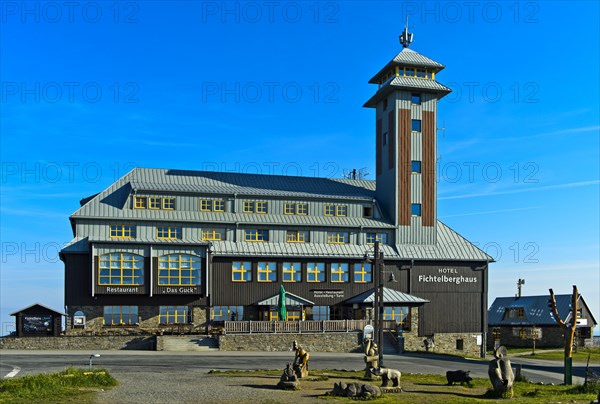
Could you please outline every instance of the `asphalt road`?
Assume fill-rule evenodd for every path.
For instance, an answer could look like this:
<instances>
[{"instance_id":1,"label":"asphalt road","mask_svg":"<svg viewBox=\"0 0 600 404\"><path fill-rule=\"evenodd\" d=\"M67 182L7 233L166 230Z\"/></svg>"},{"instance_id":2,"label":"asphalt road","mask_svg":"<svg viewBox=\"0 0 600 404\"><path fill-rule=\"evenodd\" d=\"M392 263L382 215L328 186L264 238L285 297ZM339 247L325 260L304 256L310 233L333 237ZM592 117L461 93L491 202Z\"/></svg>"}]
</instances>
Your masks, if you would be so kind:
<instances>
[{"instance_id":1,"label":"asphalt road","mask_svg":"<svg viewBox=\"0 0 600 404\"><path fill-rule=\"evenodd\" d=\"M93 365L105 368L116 376L120 373L145 372L175 373L187 370L198 372L207 372L212 369L222 370L239 369L243 370L260 369L283 369L287 363L293 360L293 352L163 352L141 351L24 351L0 350L0 377L3 378L12 373L14 377L43 372L61 371L70 366L81 367L89 366L90 354L97 353L102 356L93 359ZM448 370L470 370L472 376L487 378L488 361L474 360L439 355L413 354L385 355L384 366L398 369L402 372L444 374ZM523 368L523 373L530 381L558 384L562 383L562 363L555 361L543 361L517 357L512 357L511 361L514 367L520 363ZM311 369L337 369L358 370L364 368L363 354L354 353L322 353L316 352L311 354L309 365ZM582 382L585 375L585 364L576 363L574 367L574 382ZM595 363L591 370L600 375L600 365Z\"/></svg>"}]
</instances>

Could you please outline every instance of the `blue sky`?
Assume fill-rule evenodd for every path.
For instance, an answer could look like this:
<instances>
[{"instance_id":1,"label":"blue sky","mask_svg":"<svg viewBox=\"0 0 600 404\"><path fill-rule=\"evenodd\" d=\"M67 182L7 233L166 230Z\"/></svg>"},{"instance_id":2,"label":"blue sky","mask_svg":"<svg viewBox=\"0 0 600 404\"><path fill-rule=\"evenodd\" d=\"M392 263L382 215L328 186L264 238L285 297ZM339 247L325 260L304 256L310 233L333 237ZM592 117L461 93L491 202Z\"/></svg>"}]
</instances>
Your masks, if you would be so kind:
<instances>
[{"instance_id":1,"label":"blue sky","mask_svg":"<svg viewBox=\"0 0 600 404\"><path fill-rule=\"evenodd\" d=\"M56 253L72 236L68 216L78 208L79 199L101 191L135 166L332 177L341 177L348 169L363 168L374 179L374 111L361 106L377 89L367 81L401 50L398 38L407 15L414 40L411 48L447 66L436 78L455 91L439 103L438 217L496 259L489 272L489 304L498 296L515 295L517 279L525 278L524 294L570 293L574 283L600 320L599 181L599 3L595 1L469 2L324 1L320 2L239 2L86 1L80 2L0 2L1 227L0 316L2 334L15 325L9 313L36 302L63 309L63 266Z\"/></svg>"}]
</instances>

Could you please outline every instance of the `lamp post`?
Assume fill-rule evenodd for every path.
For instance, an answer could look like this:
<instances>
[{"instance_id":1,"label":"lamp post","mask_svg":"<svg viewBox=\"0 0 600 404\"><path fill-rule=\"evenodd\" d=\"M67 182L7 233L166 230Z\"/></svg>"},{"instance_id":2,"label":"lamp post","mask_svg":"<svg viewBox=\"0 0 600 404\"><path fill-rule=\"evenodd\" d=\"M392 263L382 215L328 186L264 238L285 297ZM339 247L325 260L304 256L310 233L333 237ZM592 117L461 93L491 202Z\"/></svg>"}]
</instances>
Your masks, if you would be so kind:
<instances>
[{"instance_id":1,"label":"lamp post","mask_svg":"<svg viewBox=\"0 0 600 404\"><path fill-rule=\"evenodd\" d=\"M374 241L373 262L373 266L372 270L373 276L373 293L374 297L373 308L374 313L373 317L374 335L374 341L377 345L378 349L378 357L379 367L383 366L383 347L384 343L383 334L384 329L383 325L384 309L384 287L383 276L386 271L384 269L384 253L380 249L379 241ZM389 282L397 282L393 273L394 272L390 272ZM365 262L371 262L369 256L369 252L365 252L364 258Z\"/></svg>"},{"instance_id":2,"label":"lamp post","mask_svg":"<svg viewBox=\"0 0 600 404\"><path fill-rule=\"evenodd\" d=\"M383 252L380 251L379 246L379 241L374 241L374 263L373 267L374 281L374 314L375 336L375 340L378 348L379 360L379 366L383 367L383 350L384 346L383 335L383 301L382 266L384 257Z\"/></svg>"}]
</instances>

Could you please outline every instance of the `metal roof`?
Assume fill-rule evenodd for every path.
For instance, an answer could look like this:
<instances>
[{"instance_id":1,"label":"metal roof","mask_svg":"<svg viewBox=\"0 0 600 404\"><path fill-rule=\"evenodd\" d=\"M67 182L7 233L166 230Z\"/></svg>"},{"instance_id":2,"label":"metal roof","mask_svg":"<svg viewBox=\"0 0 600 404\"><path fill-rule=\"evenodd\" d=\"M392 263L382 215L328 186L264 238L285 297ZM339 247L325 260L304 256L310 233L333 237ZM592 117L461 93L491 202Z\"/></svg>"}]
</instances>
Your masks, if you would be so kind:
<instances>
[{"instance_id":1,"label":"metal roof","mask_svg":"<svg viewBox=\"0 0 600 404\"><path fill-rule=\"evenodd\" d=\"M424 56L413 50L408 48L404 48L374 76L368 82L372 84L377 84L379 81L381 76L385 75L392 67L399 66L411 66L429 68L437 72L442 71L445 67L444 65Z\"/></svg>"},{"instance_id":2,"label":"metal roof","mask_svg":"<svg viewBox=\"0 0 600 404\"><path fill-rule=\"evenodd\" d=\"M314 305L314 302L308 300L294 294L286 291L286 295L285 304L287 306L310 306ZM264 299L256 303L256 305L278 306L279 300L279 293L278 293L266 299Z\"/></svg>"},{"instance_id":3,"label":"metal roof","mask_svg":"<svg viewBox=\"0 0 600 404\"><path fill-rule=\"evenodd\" d=\"M417 90L415 91L424 90L444 95L449 94L452 90L449 88L434 80L421 78L411 77L397 76L390 79L390 81L382 86L363 106L366 107L375 107L380 100L384 98L390 93L398 89Z\"/></svg>"},{"instance_id":4,"label":"metal roof","mask_svg":"<svg viewBox=\"0 0 600 404\"><path fill-rule=\"evenodd\" d=\"M343 199L365 199L370 200L374 199L375 181L359 180L335 179L310 177L237 173L182 170L138 168L131 172L128 179L134 191L154 191L201 194L242 195L259 195L284 197L325 198L339 197Z\"/></svg>"},{"instance_id":5,"label":"metal roof","mask_svg":"<svg viewBox=\"0 0 600 404\"><path fill-rule=\"evenodd\" d=\"M495 299L488 311L488 324L491 326L508 325L557 325L551 310L548 306L549 295L542 295L540 296L500 297ZM555 295L557 309L560 316L564 321L568 321L570 317L571 294L564 295ZM508 308L524 308L525 318L504 318L505 313ZM587 306L580 294L578 304L582 303ZM596 324L594 319L594 325Z\"/></svg>"},{"instance_id":6,"label":"metal roof","mask_svg":"<svg viewBox=\"0 0 600 404\"><path fill-rule=\"evenodd\" d=\"M367 250L373 249L371 245L343 244L295 243L253 242L211 241L214 256L278 257L348 258L361 259ZM491 257L444 224L438 221L436 226L437 232L437 244L415 244L379 245L386 260L419 260L446 261L450 260L465 261L494 262ZM61 250L61 253L83 253L88 252L88 243L104 242L115 243L120 242L110 239L99 239L75 238ZM209 244L199 238L191 240L166 240L144 239L139 237L134 240L128 240L126 244L157 244L172 245Z\"/></svg>"},{"instance_id":7,"label":"metal roof","mask_svg":"<svg viewBox=\"0 0 600 404\"><path fill-rule=\"evenodd\" d=\"M14 316L22 312L32 308L36 306L39 306L43 308L58 314L65 316L67 316L67 314L54 309L39 303L36 303L19 310L9 314L9 315Z\"/></svg>"},{"instance_id":8,"label":"metal roof","mask_svg":"<svg viewBox=\"0 0 600 404\"><path fill-rule=\"evenodd\" d=\"M256 243L225 241L212 241L214 255L226 256L267 256L276 257L295 256L333 258L337 257L344 258L363 258L365 251L373 247L369 245L343 244L291 243ZM486 254L443 223L438 221L437 226L437 244L413 244L379 245L387 260L452 260L492 262L493 258Z\"/></svg>"},{"instance_id":9,"label":"metal roof","mask_svg":"<svg viewBox=\"0 0 600 404\"><path fill-rule=\"evenodd\" d=\"M158 169L136 168L87 202L71 216L71 220L83 218L121 220L137 220L247 225L315 227L327 228L380 229L394 229L393 225L386 220L356 217L285 215L167 210L128 209L125 206L131 192L190 192L215 196L238 192L254 196L267 195L298 198L315 197L333 200L361 199L374 201L375 181L228 173ZM362 257L369 246L349 244L281 243L255 243L224 241L214 241L214 254L226 256L295 256L318 257ZM413 244L383 245L382 249L387 259L494 261L489 256L438 220L437 225L437 243L431 245ZM97 235L90 235L89 241L83 238L75 239L63 249L62 253L86 252L88 242L115 241L108 239L99 239ZM190 240L158 241L153 238L145 240L141 234L133 241L140 243L184 245L191 243L206 243L199 239Z\"/></svg>"},{"instance_id":10,"label":"metal roof","mask_svg":"<svg viewBox=\"0 0 600 404\"><path fill-rule=\"evenodd\" d=\"M400 304L410 306L419 306L429 302L430 301L389 288L383 287L383 303L394 304ZM374 290L369 290L353 297L347 300L345 303L349 304L374 303Z\"/></svg>"}]
</instances>

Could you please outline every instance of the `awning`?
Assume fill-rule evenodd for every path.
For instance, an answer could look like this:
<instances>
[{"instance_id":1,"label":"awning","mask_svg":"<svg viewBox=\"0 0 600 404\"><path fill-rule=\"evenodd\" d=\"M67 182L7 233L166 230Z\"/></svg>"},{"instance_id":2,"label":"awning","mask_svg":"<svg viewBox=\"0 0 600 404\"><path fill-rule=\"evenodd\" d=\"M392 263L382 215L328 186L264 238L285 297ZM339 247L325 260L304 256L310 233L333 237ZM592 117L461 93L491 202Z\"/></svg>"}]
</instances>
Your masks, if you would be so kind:
<instances>
[{"instance_id":1,"label":"awning","mask_svg":"<svg viewBox=\"0 0 600 404\"><path fill-rule=\"evenodd\" d=\"M313 306L315 303L296 295L286 291L286 300L285 302L286 306ZM256 303L256 305L277 306L279 301L279 293L278 293L268 298L263 300Z\"/></svg>"},{"instance_id":2,"label":"awning","mask_svg":"<svg viewBox=\"0 0 600 404\"><path fill-rule=\"evenodd\" d=\"M383 287L383 304L399 304L405 306L420 306L430 301L395 290ZM350 304L373 304L374 300L374 290L369 290L353 297L347 300L345 303Z\"/></svg>"}]
</instances>

